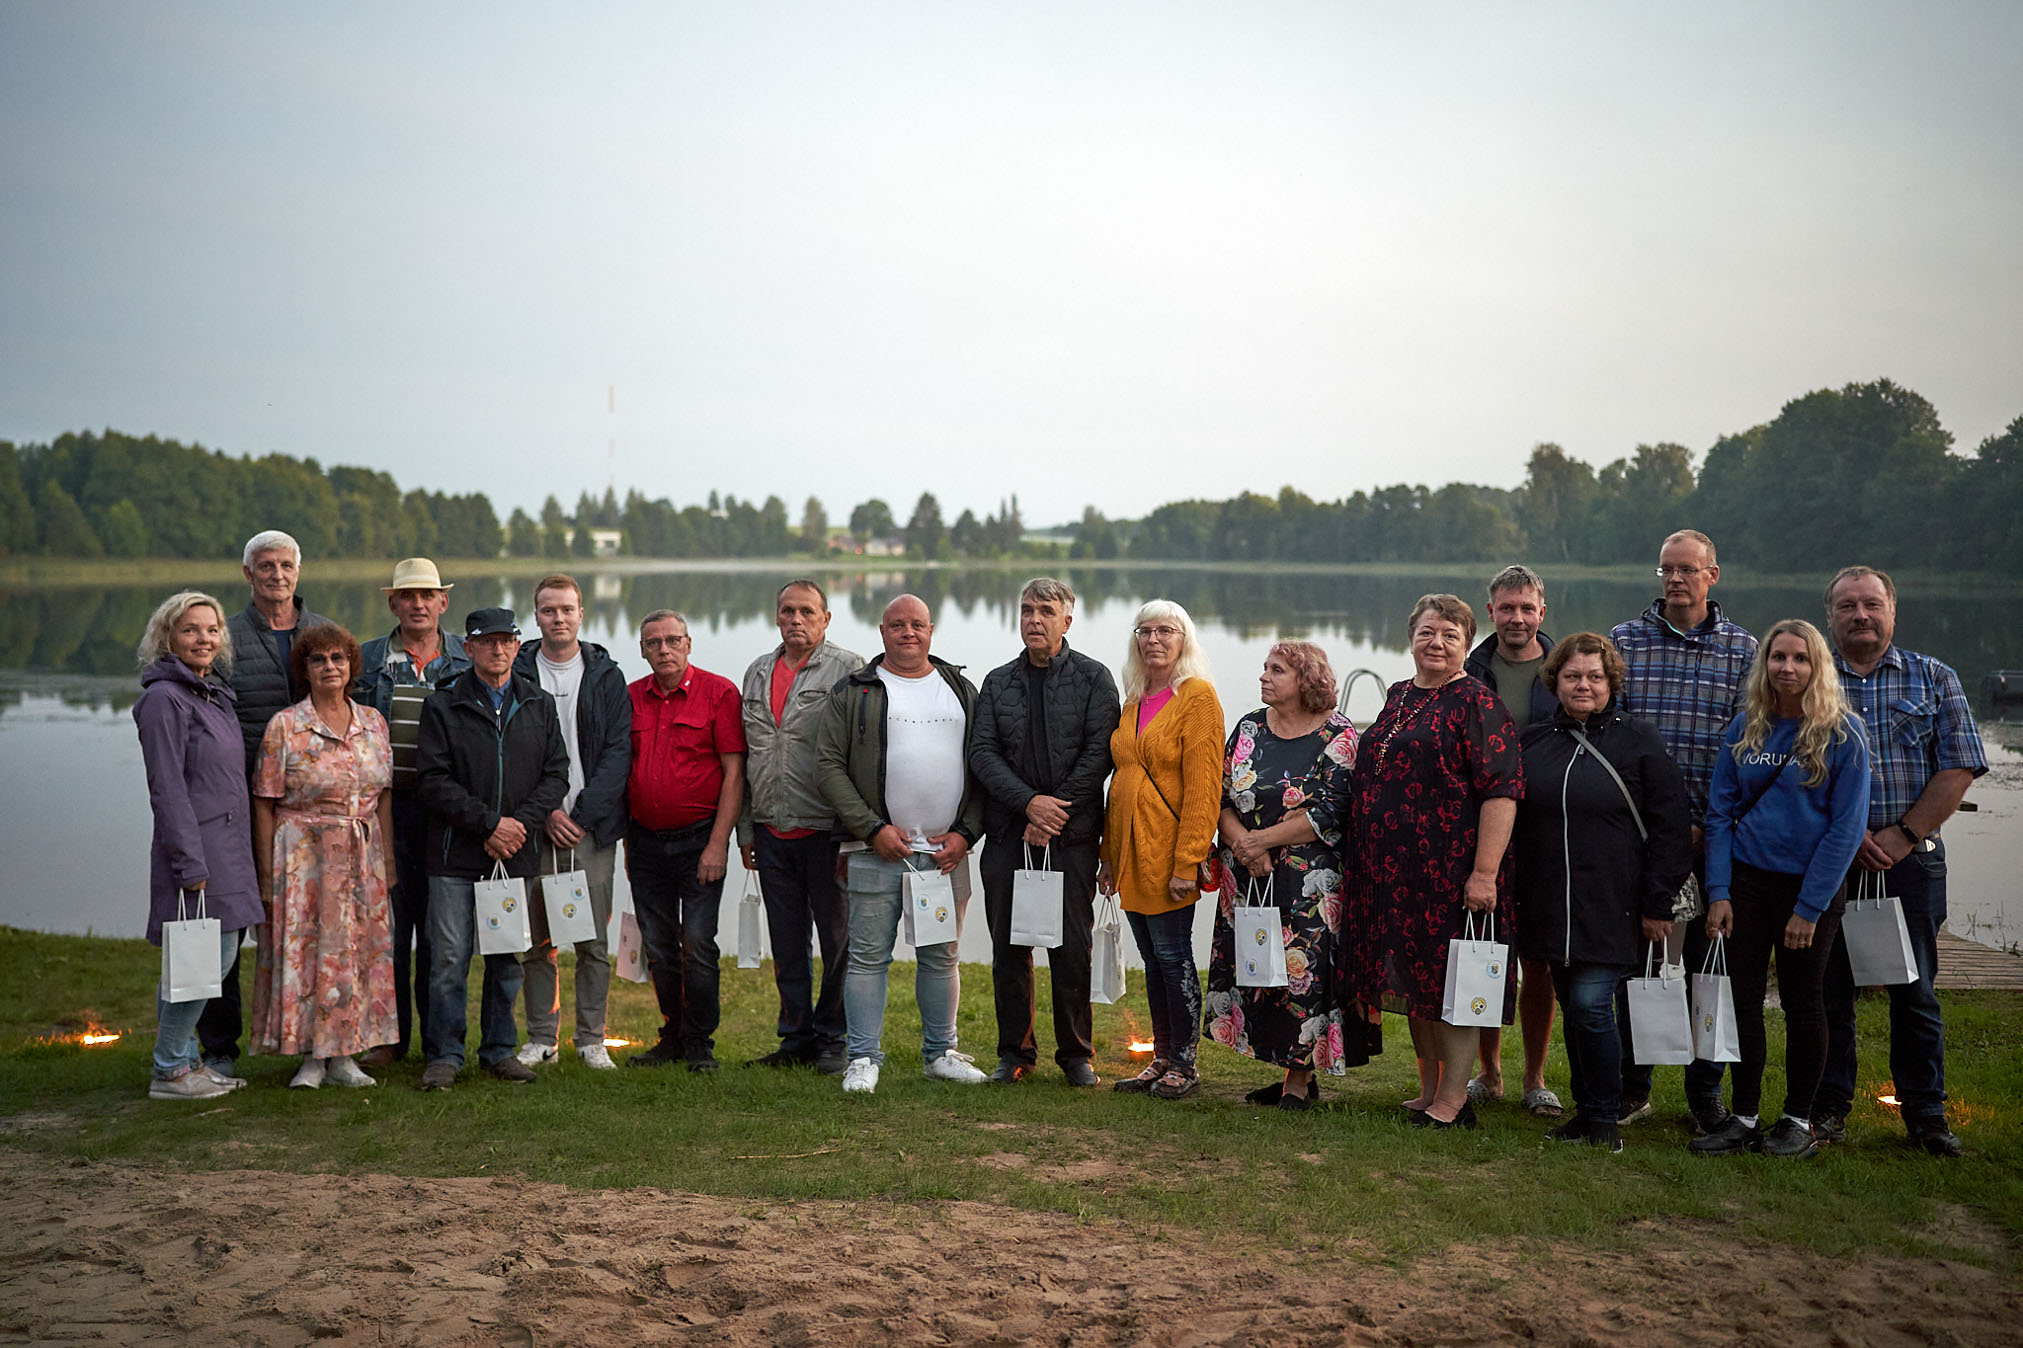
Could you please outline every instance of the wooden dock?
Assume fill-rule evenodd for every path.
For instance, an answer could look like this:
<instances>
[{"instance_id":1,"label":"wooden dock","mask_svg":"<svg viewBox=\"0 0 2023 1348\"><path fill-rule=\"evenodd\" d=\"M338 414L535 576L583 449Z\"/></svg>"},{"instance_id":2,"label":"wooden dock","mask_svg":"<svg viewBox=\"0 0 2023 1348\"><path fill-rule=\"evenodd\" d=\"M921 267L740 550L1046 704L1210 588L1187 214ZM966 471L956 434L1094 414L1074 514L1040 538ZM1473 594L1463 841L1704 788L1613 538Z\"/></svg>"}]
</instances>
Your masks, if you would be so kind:
<instances>
[{"instance_id":1,"label":"wooden dock","mask_svg":"<svg viewBox=\"0 0 2023 1348\"><path fill-rule=\"evenodd\" d=\"M1939 990L2002 990L2023 991L2023 957L1959 937L1942 929L1938 935L1939 967L1936 984Z\"/></svg>"}]
</instances>

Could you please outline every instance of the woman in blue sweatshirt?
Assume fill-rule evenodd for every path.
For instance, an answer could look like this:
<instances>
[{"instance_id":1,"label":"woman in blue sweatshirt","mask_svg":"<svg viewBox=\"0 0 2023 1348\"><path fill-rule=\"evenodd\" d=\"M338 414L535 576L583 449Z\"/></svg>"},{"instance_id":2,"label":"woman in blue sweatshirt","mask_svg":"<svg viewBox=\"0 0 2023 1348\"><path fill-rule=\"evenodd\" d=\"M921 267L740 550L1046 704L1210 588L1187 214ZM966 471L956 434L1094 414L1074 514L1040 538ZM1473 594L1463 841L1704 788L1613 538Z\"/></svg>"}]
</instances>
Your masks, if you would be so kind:
<instances>
[{"instance_id":1,"label":"woman in blue sweatshirt","mask_svg":"<svg viewBox=\"0 0 2023 1348\"><path fill-rule=\"evenodd\" d=\"M1863 839L1868 813L1870 762L1861 722L1844 701L1827 643L1809 622L1787 618L1765 635L1747 679L1743 711L1732 720L1717 758L1705 821L1709 938L1726 936L1742 1057L1733 1072L1733 1116L1725 1126L1690 1143L1696 1153L1718 1155L1758 1150L1785 1157L1811 1156L1816 1148L1807 1114L1823 1070L1827 1042L1821 984L1844 910L1843 881ZM1765 1131L1758 1117L1766 1048L1762 1002L1773 949L1786 1025L1786 1099L1783 1117Z\"/></svg>"}]
</instances>

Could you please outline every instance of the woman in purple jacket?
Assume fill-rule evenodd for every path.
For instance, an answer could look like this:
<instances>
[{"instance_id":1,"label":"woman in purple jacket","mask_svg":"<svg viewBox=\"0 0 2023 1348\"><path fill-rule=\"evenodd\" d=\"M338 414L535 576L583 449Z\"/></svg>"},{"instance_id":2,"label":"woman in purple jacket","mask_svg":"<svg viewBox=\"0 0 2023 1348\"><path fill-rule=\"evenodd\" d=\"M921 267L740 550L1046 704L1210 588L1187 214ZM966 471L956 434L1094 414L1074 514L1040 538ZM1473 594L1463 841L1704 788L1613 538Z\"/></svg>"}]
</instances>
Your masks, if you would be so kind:
<instances>
[{"instance_id":1,"label":"woman in purple jacket","mask_svg":"<svg viewBox=\"0 0 2023 1348\"><path fill-rule=\"evenodd\" d=\"M139 646L142 692L132 709L142 749L154 819L147 937L160 946L162 923L178 919L179 902L188 915L215 917L221 928L221 967L228 967L245 929L264 920L252 852L244 750L232 689L209 677L214 664L229 662L230 645L221 604L208 595L188 590L169 597L153 612ZM246 1084L202 1066L192 1038L205 1001L159 1002L151 1099L207 1099Z\"/></svg>"}]
</instances>

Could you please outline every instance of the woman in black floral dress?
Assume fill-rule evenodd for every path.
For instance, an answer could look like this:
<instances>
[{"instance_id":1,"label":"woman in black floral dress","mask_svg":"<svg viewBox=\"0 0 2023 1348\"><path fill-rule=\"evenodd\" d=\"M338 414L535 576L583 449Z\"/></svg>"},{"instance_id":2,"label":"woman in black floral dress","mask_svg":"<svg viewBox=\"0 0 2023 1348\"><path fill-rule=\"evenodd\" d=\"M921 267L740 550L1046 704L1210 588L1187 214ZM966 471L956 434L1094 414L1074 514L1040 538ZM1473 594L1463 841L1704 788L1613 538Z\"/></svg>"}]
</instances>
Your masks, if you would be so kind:
<instances>
[{"instance_id":1,"label":"woman in black floral dress","mask_svg":"<svg viewBox=\"0 0 2023 1348\"><path fill-rule=\"evenodd\" d=\"M1452 595L1437 594L1419 600L1409 626L1415 676L1390 688L1386 706L1363 735L1352 777L1352 801L1344 855L1348 880L1342 935L1345 996L1407 1014L1419 1063L1421 1090L1406 1106L1417 1125L1475 1127L1465 1088L1480 1038L1477 1028L1451 1026L1441 1020L1448 942L1462 933L1464 913L1495 911L1497 940L1509 944L1514 934L1509 838L1523 784L1520 747L1513 723L1494 691L1463 672L1463 661L1476 627L1470 606ZM1503 1023L1512 1020L1514 990L1506 980Z\"/></svg>"},{"instance_id":2,"label":"woman in black floral dress","mask_svg":"<svg viewBox=\"0 0 2023 1348\"><path fill-rule=\"evenodd\" d=\"M1213 931L1203 1034L1242 1053L1286 1068L1285 1080L1249 1094L1253 1102L1291 1109L1308 1109L1319 1095L1315 1072L1343 1072L1342 1024L1332 985L1341 898L1339 845L1357 736L1351 722L1335 712L1335 680L1324 652L1310 642L1281 642L1268 652L1259 686L1265 706L1242 718L1227 743L1220 828L1221 860L1232 881L1222 889ZM1286 952L1287 988L1237 988L1233 910L1240 892L1255 887L1262 899L1266 876L1280 917Z\"/></svg>"}]
</instances>

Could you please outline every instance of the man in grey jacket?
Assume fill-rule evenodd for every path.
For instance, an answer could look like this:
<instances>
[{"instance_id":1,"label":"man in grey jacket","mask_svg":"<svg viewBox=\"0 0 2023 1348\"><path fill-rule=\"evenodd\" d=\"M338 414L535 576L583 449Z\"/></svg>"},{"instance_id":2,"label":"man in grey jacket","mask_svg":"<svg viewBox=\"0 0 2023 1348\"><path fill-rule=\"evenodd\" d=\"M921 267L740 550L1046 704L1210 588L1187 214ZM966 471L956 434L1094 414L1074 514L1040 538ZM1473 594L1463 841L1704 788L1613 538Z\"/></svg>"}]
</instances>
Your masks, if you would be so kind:
<instances>
[{"instance_id":1,"label":"man in grey jacket","mask_svg":"<svg viewBox=\"0 0 2023 1348\"><path fill-rule=\"evenodd\" d=\"M251 590L247 607L227 620L234 661L218 673L234 689L249 781L257 767L266 726L273 716L306 696L307 688L293 683L289 658L297 631L329 620L307 609L296 594L301 562L300 546L292 536L276 529L256 533L243 547L242 570ZM204 1064L223 1077L238 1081L233 1072L243 1028L242 998L236 950L230 968L225 971L219 996L210 1000L198 1020L197 1032Z\"/></svg>"},{"instance_id":2,"label":"man in grey jacket","mask_svg":"<svg viewBox=\"0 0 2023 1348\"><path fill-rule=\"evenodd\" d=\"M751 1064L775 1067L812 1063L824 1074L839 1074L846 1065L843 985L846 961L847 908L836 878L835 811L819 789L815 773L815 731L831 688L864 666L864 658L825 639L831 616L824 588L814 579L787 581L775 599L781 643L749 664L742 681L742 717L747 744L746 797L737 830L744 866L759 876L771 940L779 999L779 1047ZM823 962L819 995L815 994L810 945L812 929Z\"/></svg>"}]
</instances>

